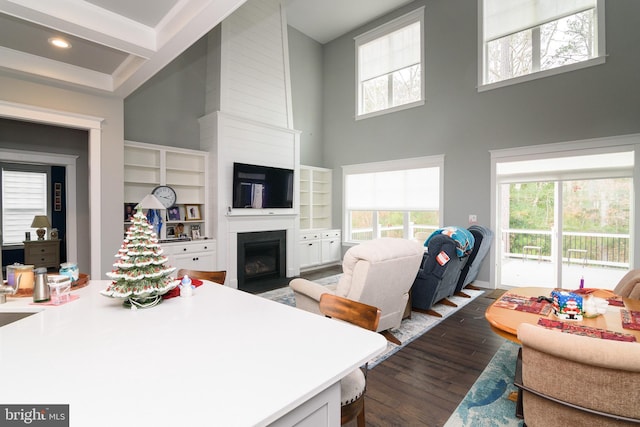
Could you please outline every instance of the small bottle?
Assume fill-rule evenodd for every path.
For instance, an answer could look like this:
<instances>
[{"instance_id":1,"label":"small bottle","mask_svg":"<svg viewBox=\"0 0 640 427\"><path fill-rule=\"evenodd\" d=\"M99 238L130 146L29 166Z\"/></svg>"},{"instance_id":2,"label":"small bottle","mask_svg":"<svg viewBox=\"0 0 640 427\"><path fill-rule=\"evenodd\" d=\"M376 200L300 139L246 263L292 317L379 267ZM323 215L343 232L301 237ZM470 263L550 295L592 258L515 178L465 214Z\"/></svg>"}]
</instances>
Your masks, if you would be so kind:
<instances>
[{"instance_id":1,"label":"small bottle","mask_svg":"<svg viewBox=\"0 0 640 427\"><path fill-rule=\"evenodd\" d=\"M192 282L188 275L186 275L182 278L180 286L180 296L183 297L189 297L193 295L193 293Z\"/></svg>"},{"instance_id":2,"label":"small bottle","mask_svg":"<svg viewBox=\"0 0 640 427\"><path fill-rule=\"evenodd\" d=\"M584 288L584 278L585 277L581 276L579 288L582 289Z\"/></svg>"}]
</instances>

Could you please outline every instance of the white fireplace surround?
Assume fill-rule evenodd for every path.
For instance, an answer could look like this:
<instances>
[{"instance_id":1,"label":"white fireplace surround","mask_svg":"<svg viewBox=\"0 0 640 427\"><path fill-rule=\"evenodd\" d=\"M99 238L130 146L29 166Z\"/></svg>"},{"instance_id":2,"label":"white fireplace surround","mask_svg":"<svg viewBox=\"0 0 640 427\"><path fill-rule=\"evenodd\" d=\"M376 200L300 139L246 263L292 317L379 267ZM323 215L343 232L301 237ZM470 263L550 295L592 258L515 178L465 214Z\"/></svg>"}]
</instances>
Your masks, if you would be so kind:
<instances>
[{"instance_id":1,"label":"white fireplace surround","mask_svg":"<svg viewBox=\"0 0 640 427\"><path fill-rule=\"evenodd\" d=\"M199 119L201 149L209 152L209 199L207 203L207 220L213 224L213 234L217 241L217 269L227 269L227 284L237 289L237 234L246 232L286 230L286 277L293 277L299 273L298 249L299 207L299 146L300 132L293 129L292 104L291 100L286 15L281 0L262 0L258 2L247 2L222 22L217 31L211 31L208 42L206 114ZM294 170L294 204L292 209L232 209L233 162L290 169ZM259 24L260 31L255 30Z\"/></svg>"},{"instance_id":2,"label":"white fireplace surround","mask_svg":"<svg viewBox=\"0 0 640 427\"><path fill-rule=\"evenodd\" d=\"M237 273L237 238L239 233L243 233L265 231L286 230L286 277L293 277L299 273L299 269L294 268L298 265L295 249L298 245L296 244L297 226L297 215L281 215L277 217L251 216L234 216L227 216L228 231L226 240L227 262L227 269L228 285L234 288L238 288Z\"/></svg>"}]
</instances>

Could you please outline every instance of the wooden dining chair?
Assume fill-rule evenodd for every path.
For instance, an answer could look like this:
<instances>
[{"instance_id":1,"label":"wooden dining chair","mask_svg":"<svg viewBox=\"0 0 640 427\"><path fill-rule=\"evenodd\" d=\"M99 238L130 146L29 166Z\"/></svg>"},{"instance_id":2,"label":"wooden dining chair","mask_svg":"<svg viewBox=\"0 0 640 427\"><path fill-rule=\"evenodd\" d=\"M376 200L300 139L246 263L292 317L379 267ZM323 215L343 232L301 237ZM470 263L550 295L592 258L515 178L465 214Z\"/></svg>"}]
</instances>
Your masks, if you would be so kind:
<instances>
[{"instance_id":1,"label":"wooden dining chair","mask_svg":"<svg viewBox=\"0 0 640 427\"><path fill-rule=\"evenodd\" d=\"M320 297L319 309L325 316L345 321L375 332L382 312L376 307L331 294L325 293ZM357 427L365 427L364 396L366 385L366 375L367 365L361 369L357 369L345 377L340 381L341 391L341 426L357 417Z\"/></svg>"},{"instance_id":2,"label":"wooden dining chair","mask_svg":"<svg viewBox=\"0 0 640 427\"><path fill-rule=\"evenodd\" d=\"M205 280L213 282L224 285L226 277L226 271L203 271L184 269L179 269L177 273L177 277L180 278L187 274L191 278L193 278L201 280Z\"/></svg>"}]
</instances>

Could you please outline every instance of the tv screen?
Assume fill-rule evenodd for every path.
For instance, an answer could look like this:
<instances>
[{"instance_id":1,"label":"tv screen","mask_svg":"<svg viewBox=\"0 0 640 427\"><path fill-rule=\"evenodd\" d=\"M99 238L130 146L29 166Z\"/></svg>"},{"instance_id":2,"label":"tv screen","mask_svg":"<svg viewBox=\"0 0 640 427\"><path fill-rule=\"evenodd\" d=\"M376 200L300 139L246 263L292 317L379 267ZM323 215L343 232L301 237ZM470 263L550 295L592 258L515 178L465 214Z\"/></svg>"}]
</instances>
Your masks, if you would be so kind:
<instances>
[{"instance_id":1,"label":"tv screen","mask_svg":"<svg viewBox=\"0 0 640 427\"><path fill-rule=\"evenodd\" d=\"M234 163L233 178L233 208L293 208L293 186L294 170L287 169L239 163Z\"/></svg>"}]
</instances>

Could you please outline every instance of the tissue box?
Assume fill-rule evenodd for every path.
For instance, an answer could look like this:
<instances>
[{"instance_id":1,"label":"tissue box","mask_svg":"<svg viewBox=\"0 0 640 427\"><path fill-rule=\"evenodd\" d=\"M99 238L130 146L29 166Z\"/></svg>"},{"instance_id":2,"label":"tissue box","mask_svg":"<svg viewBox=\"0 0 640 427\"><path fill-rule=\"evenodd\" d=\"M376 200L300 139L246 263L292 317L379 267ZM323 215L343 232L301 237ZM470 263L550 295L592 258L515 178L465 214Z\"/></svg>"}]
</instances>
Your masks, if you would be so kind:
<instances>
[{"instance_id":1,"label":"tissue box","mask_svg":"<svg viewBox=\"0 0 640 427\"><path fill-rule=\"evenodd\" d=\"M554 315L563 320L582 320L582 304L583 300L581 295L566 291L554 290L551 294L553 300L552 307Z\"/></svg>"}]
</instances>

